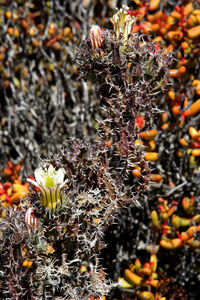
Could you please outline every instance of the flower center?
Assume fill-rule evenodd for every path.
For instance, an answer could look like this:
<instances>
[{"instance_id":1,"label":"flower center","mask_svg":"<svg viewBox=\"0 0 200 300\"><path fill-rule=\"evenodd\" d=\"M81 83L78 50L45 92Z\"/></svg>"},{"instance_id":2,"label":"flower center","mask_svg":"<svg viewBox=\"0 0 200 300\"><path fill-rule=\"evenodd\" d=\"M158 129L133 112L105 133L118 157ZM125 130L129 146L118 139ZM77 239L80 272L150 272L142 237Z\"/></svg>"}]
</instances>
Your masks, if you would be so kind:
<instances>
[{"instance_id":1,"label":"flower center","mask_svg":"<svg viewBox=\"0 0 200 300\"><path fill-rule=\"evenodd\" d=\"M45 177L45 186L46 188L50 187L54 187L55 186L54 181L54 177L53 176L49 176L48 173Z\"/></svg>"}]
</instances>

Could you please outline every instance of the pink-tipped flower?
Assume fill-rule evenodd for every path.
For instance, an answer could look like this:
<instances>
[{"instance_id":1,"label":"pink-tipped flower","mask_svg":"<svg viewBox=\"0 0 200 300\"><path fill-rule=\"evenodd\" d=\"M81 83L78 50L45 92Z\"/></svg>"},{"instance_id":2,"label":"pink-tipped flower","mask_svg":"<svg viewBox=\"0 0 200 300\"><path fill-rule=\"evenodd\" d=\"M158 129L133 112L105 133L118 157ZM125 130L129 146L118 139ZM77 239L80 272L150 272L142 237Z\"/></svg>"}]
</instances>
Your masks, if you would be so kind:
<instances>
[{"instance_id":1,"label":"pink-tipped flower","mask_svg":"<svg viewBox=\"0 0 200 300\"><path fill-rule=\"evenodd\" d=\"M34 209L31 207L29 207L26 212L25 216L25 220L26 224L34 228L35 230L37 227L38 223L38 219L35 215L34 213Z\"/></svg>"},{"instance_id":2,"label":"pink-tipped flower","mask_svg":"<svg viewBox=\"0 0 200 300\"><path fill-rule=\"evenodd\" d=\"M97 25L92 25L92 26L89 32L89 38L93 49L96 49L101 47L102 43L102 32L101 28Z\"/></svg>"}]
</instances>

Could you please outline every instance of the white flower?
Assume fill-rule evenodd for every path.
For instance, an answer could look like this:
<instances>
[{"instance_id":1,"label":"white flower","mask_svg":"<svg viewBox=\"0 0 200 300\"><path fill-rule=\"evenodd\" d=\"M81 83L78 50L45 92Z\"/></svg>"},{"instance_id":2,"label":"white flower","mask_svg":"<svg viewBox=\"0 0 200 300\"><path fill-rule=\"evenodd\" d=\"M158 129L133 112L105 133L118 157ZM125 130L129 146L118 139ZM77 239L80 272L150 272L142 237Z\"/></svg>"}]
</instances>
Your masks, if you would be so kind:
<instances>
[{"instance_id":1,"label":"white flower","mask_svg":"<svg viewBox=\"0 0 200 300\"><path fill-rule=\"evenodd\" d=\"M65 170L62 168L61 168L56 171L52 165L50 165L48 169L44 169L40 168L36 169L34 173L36 181L37 182L32 183L36 185L35 183L37 183L42 186L47 188L50 187L54 187L58 185L61 187L65 184L64 179L65 174ZM29 180L30 182L32 181L30 180Z\"/></svg>"},{"instance_id":2,"label":"white flower","mask_svg":"<svg viewBox=\"0 0 200 300\"><path fill-rule=\"evenodd\" d=\"M64 181L65 171L63 168L61 168L57 170L51 165L47 168L49 169L45 168L46 169L40 168L36 169L34 173L36 181L29 179L27 179L28 182L40 189L41 195L42 204L46 207L48 207L52 210L54 210L56 206L57 203L61 203L61 190L67 181Z\"/></svg>"},{"instance_id":3,"label":"white flower","mask_svg":"<svg viewBox=\"0 0 200 300\"><path fill-rule=\"evenodd\" d=\"M128 13L129 8L124 6L110 19L114 27L114 30L118 39L121 37L122 37L124 42L127 41L128 37L132 30L133 23L135 23L135 17L131 17Z\"/></svg>"}]
</instances>

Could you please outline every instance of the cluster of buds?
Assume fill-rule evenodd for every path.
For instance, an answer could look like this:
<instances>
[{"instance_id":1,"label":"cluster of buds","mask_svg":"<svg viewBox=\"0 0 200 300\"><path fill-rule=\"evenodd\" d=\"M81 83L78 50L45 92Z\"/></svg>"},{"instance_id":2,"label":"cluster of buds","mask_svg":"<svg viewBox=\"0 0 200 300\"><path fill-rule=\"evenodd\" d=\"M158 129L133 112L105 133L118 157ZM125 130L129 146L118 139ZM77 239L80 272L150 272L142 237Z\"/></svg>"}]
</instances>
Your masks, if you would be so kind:
<instances>
[{"instance_id":1,"label":"cluster of buds","mask_svg":"<svg viewBox=\"0 0 200 300\"><path fill-rule=\"evenodd\" d=\"M42 45L48 48L51 47L55 50L61 50L62 40L66 43L73 39L73 35L71 31L70 27L67 26L59 29L59 25L53 22L49 22L47 28L45 28L43 24L39 24L36 20L37 16L37 13L35 14L30 13L30 11L27 12L26 18L25 19L21 9L17 11L8 11L10 10L5 11L4 16L2 13L2 17L5 17L5 21L9 24L7 31L11 38L19 40L21 33L26 37L31 38L31 44L34 49L30 49L30 51L36 50ZM46 29L45 40L43 40L44 30Z\"/></svg>"},{"instance_id":2,"label":"cluster of buds","mask_svg":"<svg viewBox=\"0 0 200 300\"><path fill-rule=\"evenodd\" d=\"M163 282L158 280L158 274L156 273L157 267L157 255L154 253L152 253L149 262L147 262L142 266L140 259L136 259L134 264L129 264L129 268L125 269L124 273L125 279L120 277L118 278L119 286L124 289L132 289L140 287L144 287L142 288L148 287L148 291L142 291L138 290L136 294L141 300L149 299L150 300L166 300L166 298L161 296L157 291L155 294L151 292L151 288L158 289L159 285Z\"/></svg>"},{"instance_id":3,"label":"cluster of buds","mask_svg":"<svg viewBox=\"0 0 200 300\"><path fill-rule=\"evenodd\" d=\"M181 148L177 150L177 156L181 158L182 157L184 152L189 156L189 163L192 168L196 168L197 172L198 170L198 164L197 160L200 155L200 131L197 130L194 126L190 126L188 130L188 134L180 138L179 143L181 147Z\"/></svg>"},{"instance_id":4,"label":"cluster of buds","mask_svg":"<svg viewBox=\"0 0 200 300\"><path fill-rule=\"evenodd\" d=\"M6 166L3 170L4 177L5 176L9 181L14 182L14 180L18 180L19 178L19 176L22 165L21 163L15 164L10 161L7 162L7 168Z\"/></svg>"},{"instance_id":5,"label":"cluster of buds","mask_svg":"<svg viewBox=\"0 0 200 300\"><path fill-rule=\"evenodd\" d=\"M159 154L156 150L157 146L156 141L156 137L158 133L157 129L152 129L148 131L142 131L140 132L137 140L136 139L136 144L140 144L139 145L144 147L145 151L144 156L145 161L149 163L154 163L158 161L159 159ZM133 177L138 178L142 177L142 169L138 165L133 162L131 166L132 172ZM162 181L162 174L160 173L150 173L150 182L154 182L158 183Z\"/></svg>"},{"instance_id":6,"label":"cluster of buds","mask_svg":"<svg viewBox=\"0 0 200 300\"><path fill-rule=\"evenodd\" d=\"M27 196L28 192L28 183L26 182L23 184L20 179L19 176L21 168L21 163L17 164L14 164L10 161L8 161L8 167L4 168L3 172L4 178L5 176L6 181L3 183L0 182L0 196L1 206L6 207L10 206L10 207L14 204L19 204L20 200L24 199Z\"/></svg>"},{"instance_id":7,"label":"cluster of buds","mask_svg":"<svg viewBox=\"0 0 200 300\"><path fill-rule=\"evenodd\" d=\"M200 214L193 215L194 202L194 198L189 199L188 197L184 197L182 201L182 206L186 214L188 214L188 217L179 216L174 213L177 208L177 203L175 202L171 205L169 205L167 200L160 198L158 200L160 204L158 207L160 211L161 222L159 218L157 211L153 210L151 213L151 218L153 226L157 229L162 232L162 238L161 236L160 246L166 249L170 249L171 250L179 248L182 245L186 244L195 249L200 247L200 243L198 239L195 239L195 235L200 231L200 226L196 224L200 223ZM168 238L168 234L172 234L176 233L177 237L173 238ZM186 231L179 232L180 229L190 226Z\"/></svg>"},{"instance_id":8,"label":"cluster of buds","mask_svg":"<svg viewBox=\"0 0 200 300\"><path fill-rule=\"evenodd\" d=\"M166 52L176 50L177 56L176 62L174 61L172 70L170 68L170 74L171 80L176 82L176 79L180 79L184 81L191 81L193 86L195 86L196 94L199 95L199 83L198 79L195 80L195 74L193 71L198 62L198 57L200 49L199 46L198 39L200 35L200 10L198 4L190 2L184 6L180 6L176 5L172 11L168 14L161 10L159 10L160 5L160 1L153 0L148 3L138 3L138 8L134 11L130 11L131 16L136 16L139 22L133 27L133 32L137 32L139 31L148 34L154 34L155 36L154 41L159 44L160 47L166 47ZM196 115L200 110L200 106L197 100L194 104L191 98L188 102L188 93L187 89L178 92L180 84L176 87L173 83L175 90L169 89L169 96L168 100L171 112L176 118L181 116L183 122L186 117L190 117ZM164 130L170 126L164 125ZM158 10L153 14L151 12L155 10ZM169 127L173 130L173 126ZM190 75L192 72L194 75Z\"/></svg>"}]
</instances>

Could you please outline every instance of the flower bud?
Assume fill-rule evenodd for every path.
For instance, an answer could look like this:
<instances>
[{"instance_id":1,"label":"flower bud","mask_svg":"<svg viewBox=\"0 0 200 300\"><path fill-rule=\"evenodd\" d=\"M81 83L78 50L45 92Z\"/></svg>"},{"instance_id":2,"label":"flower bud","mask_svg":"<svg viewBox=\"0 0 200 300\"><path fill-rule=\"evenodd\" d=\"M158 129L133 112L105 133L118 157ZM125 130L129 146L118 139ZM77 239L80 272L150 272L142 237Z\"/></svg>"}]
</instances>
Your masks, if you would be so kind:
<instances>
[{"instance_id":1,"label":"flower bud","mask_svg":"<svg viewBox=\"0 0 200 300\"><path fill-rule=\"evenodd\" d=\"M27 225L32 226L35 230L37 227L38 223L38 219L34 214L34 209L31 207L29 207L26 212L25 217L25 221Z\"/></svg>"},{"instance_id":2,"label":"flower bud","mask_svg":"<svg viewBox=\"0 0 200 300\"><path fill-rule=\"evenodd\" d=\"M89 38L93 49L96 49L101 47L102 43L102 32L101 28L97 25L92 25L92 26L89 32Z\"/></svg>"}]
</instances>

